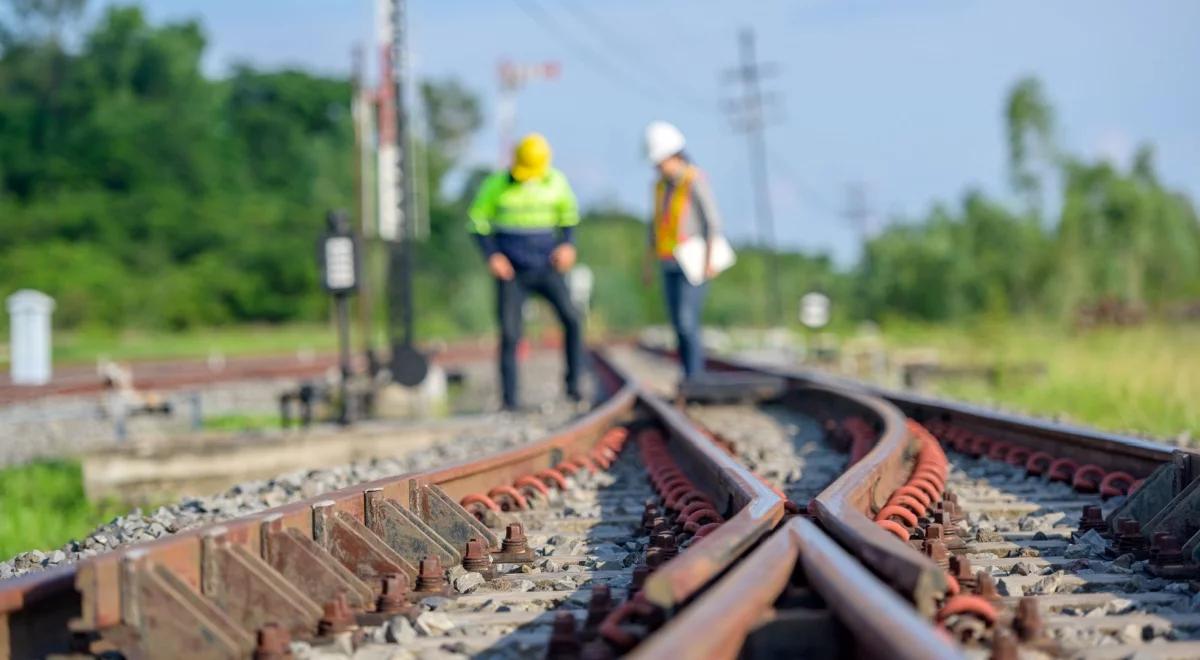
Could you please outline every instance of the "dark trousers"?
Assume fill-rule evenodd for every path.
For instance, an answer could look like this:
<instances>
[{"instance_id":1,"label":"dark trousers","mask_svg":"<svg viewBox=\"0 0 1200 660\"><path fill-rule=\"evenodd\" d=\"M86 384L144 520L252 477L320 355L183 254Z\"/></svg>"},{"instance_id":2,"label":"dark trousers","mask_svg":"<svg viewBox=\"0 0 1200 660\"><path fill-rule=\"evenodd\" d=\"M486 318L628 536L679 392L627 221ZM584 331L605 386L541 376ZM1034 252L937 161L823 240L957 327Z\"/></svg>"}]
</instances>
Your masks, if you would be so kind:
<instances>
[{"instance_id":1,"label":"dark trousers","mask_svg":"<svg viewBox=\"0 0 1200 660\"><path fill-rule=\"evenodd\" d=\"M516 350L523 333L523 303L530 292L537 294L546 300L554 309L563 327L566 369L565 380L567 394L573 398L578 398L583 356L583 344L581 315L571 300L563 275L555 271L547 269L535 271L518 272L511 281L497 280L497 292L498 312L501 329L500 356L500 369L503 392L503 403L508 409L519 405L519 392Z\"/></svg>"},{"instance_id":2,"label":"dark trousers","mask_svg":"<svg viewBox=\"0 0 1200 660\"><path fill-rule=\"evenodd\" d=\"M701 313L707 289L707 282L698 286L691 284L677 264L670 262L663 264L664 291L671 323L676 333L679 358L686 378L701 374L704 369L704 353L701 338Z\"/></svg>"}]
</instances>

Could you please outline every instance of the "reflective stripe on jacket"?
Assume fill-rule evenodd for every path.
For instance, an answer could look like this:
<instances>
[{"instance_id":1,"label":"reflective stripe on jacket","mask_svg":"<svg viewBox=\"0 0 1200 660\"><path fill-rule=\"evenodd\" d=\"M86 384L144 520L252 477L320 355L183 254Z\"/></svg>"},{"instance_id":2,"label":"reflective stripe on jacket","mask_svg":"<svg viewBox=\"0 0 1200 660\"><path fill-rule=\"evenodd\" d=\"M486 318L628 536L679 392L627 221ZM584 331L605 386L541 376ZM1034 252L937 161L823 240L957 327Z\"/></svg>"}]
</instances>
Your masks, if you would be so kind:
<instances>
[{"instance_id":1,"label":"reflective stripe on jacket","mask_svg":"<svg viewBox=\"0 0 1200 660\"><path fill-rule=\"evenodd\" d=\"M564 175L559 170L551 169L544 178L518 183L507 170L493 173L482 184L469 211L471 232L481 235L489 235L493 233L536 233L578 225L579 220L576 199Z\"/></svg>"},{"instance_id":2,"label":"reflective stripe on jacket","mask_svg":"<svg viewBox=\"0 0 1200 660\"><path fill-rule=\"evenodd\" d=\"M720 215L708 183L701 170L693 165L689 165L677 181L661 176L655 185L654 200L655 215L650 224L649 237L650 244L656 255L663 260L673 260L674 247L694 236L701 236L707 239L720 234Z\"/></svg>"},{"instance_id":3,"label":"reflective stripe on jacket","mask_svg":"<svg viewBox=\"0 0 1200 660\"><path fill-rule=\"evenodd\" d=\"M656 186L654 224L654 233L655 251L660 260L673 258L674 250L680 242L681 219L689 204L691 193L691 185L695 175L695 168L689 166L668 196L666 181L660 179Z\"/></svg>"}]
</instances>

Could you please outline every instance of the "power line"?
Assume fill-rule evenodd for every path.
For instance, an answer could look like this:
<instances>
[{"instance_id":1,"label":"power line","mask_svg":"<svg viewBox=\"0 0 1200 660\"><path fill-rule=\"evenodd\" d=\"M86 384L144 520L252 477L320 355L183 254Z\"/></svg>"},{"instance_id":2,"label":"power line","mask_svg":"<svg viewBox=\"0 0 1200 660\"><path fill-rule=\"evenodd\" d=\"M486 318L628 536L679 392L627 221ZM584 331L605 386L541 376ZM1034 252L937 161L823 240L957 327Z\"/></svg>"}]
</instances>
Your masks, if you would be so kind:
<instances>
[{"instance_id":1,"label":"power line","mask_svg":"<svg viewBox=\"0 0 1200 660\"><path fill-rule=\"evenodd\" d=\"M679 81L678 77L660 68L653 57L645 56L643 50L638 43L611 27L589 9L585 9L582 3L567 2L561 5L580 23L594 33L599 33L609 42L616 47L610 50L621 55L639 71L653 73L657 85L670 87L678 100L683 100L692 105L713 107L715 99L697 91Z\"/></svg>"},{"instance_id":2,"label":"power line","mask_svg":"<svg viewBox=\"0 0 1200 660\"><path fill-rule=\"evenodd\" d=\"M630 77L601 53L589 44L572 36L556 18L533 0L513 0L514 3L545 31L553 35L584 62L616 83L625 86L650 99L657 101L669 101L670 97L664 96L658 88L645 86L639 81Z\"/></svg>"}]
</instances>

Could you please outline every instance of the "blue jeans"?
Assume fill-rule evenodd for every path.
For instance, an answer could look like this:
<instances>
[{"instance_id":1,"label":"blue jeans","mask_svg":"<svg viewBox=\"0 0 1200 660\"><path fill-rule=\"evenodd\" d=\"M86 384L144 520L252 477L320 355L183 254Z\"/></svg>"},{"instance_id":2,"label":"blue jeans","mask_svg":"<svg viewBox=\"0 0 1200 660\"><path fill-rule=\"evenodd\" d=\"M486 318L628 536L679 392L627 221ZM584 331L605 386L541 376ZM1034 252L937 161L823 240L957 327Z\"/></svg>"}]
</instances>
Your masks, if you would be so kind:
<instances>
[{"instance_id":1,"label":"blue jeans","mask_svg":"<svg viewBox=\"0 0 1200 660\"><path fill-rule=\"evenodd\" d=\"M700 329L702 308L707 289L707 283L697 286L691 284L678 265L672 262L663 263L664 290L669 315L677 337L679 357L686 379L704 372L704 357Z\"/></svg>"}]
</instances>

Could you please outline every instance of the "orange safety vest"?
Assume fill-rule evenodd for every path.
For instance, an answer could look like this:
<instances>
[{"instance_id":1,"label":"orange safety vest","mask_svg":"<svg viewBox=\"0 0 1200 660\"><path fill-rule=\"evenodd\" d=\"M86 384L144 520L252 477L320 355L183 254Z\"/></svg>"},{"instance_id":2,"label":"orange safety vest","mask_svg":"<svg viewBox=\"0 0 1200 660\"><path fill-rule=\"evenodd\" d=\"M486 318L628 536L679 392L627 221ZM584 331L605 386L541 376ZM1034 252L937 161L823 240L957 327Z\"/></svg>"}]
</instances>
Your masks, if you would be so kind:
<instances>
[{"instance_id":1,"label":"orange safety vest","mask_svg":"<svg viewBox=\"0 0 1200 660\"><path fill-rule=\"evenodd\" d=\"M691 200L691 185L696 173L696 167L689 166L675 186L669 200L664 200L666 184L661 178L656 184L655 203L655 252L660 259L670 259L674 257L674 250L681 241L681 220Z\"/></svg>"}]
</instances>

